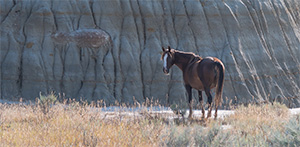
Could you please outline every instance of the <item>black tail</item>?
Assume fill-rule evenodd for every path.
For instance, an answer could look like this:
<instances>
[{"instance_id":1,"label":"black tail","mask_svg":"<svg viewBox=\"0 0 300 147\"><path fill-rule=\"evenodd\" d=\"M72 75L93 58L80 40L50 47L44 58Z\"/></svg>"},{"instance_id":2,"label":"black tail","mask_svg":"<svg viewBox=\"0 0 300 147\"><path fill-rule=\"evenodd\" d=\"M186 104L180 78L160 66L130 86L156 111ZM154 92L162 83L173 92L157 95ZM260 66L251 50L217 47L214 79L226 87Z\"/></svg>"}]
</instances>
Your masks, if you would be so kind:
<instances>
[{"instance_id":1,"label":"black tail","mask_svg":"<svg viewBox=\"0 0 300 147\"><path fill-rule=\"evenodd\" d=\"M221 61L219 62L215 62L217 66L219 71L218 74L218 81L216 89L216 101L217 99L219 103L221 100L223 87L224 79L225 72L225 68L222 62Z\"/></svg>"}]
</instances>

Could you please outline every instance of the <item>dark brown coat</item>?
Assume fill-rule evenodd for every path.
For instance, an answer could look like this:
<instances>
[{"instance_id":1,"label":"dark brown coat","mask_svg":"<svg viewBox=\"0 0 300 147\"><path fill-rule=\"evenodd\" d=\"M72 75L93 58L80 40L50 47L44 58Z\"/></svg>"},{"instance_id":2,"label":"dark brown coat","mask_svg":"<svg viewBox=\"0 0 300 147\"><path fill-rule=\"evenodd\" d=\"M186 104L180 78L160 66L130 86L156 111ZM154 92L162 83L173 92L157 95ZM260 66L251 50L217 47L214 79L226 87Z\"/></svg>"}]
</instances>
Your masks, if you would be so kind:
<instances>
[{"instance_id":1,"label":"dark brown coat","mask_svg":"<svg viewBox=\"0 0 300 147\"><path fill-rule=\"evenodd\" d=\"M212 106L212 102L211 89L216 87L215 106L216 111L215 112L215 119L217 116L217 111L221 101L225 70L223 63L217 58L213 57L208 57L202 58L194 54L194 53L178 51L169 47L168 49L162 48L163 50L162 58L164 62L163 72L168 75L169 69L175 64L182 70L183 74L183 79L187 93L188 93L190 112L189 117L192 117L192 91L191 93L192 88L198 90L199 96L199 100L201 104L203 116L204 118L205 113L203 105L202 92L203 91L205 92L208 98L208 113L207 117L211 117Z\"/></svg>"}]
</instances>

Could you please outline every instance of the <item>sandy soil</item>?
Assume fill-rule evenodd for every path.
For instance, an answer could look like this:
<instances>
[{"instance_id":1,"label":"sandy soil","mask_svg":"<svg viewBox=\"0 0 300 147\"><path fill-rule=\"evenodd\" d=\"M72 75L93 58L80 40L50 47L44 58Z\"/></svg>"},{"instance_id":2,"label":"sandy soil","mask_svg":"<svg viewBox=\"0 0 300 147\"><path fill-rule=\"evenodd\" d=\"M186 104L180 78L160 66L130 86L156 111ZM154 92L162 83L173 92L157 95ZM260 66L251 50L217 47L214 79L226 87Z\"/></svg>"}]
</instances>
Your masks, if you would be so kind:
<instances>
[{"instance_id":1,"label":"sandy soil","mask_svg":"<svg viewBox=\"0 0 300 147\"><path fill-rule=\"evenodd\" d=\"M131 116L134 117L154 117L158 116L160 117L172 119L179 118L179 116L174 113L173 112L170 108L165 107L153 108L152 109L150 108L145 109L144 107L143 109L137 108L123 108L121 109L117 107L109 107L105 109L103 109L101 110L102 114L102 116L106 118L119 117ZM234 113L234 110L218 110L218 119L224 119L224 118L229 116ZM203 113L199 110L193 110L193 118L201 118L202 114ZM293 109L289 109L291 114L293 115L300 114L300 108L291 108ZM188 110L186 114L185 113L185 118L187 118L189 113ZM213 117L215 112L215 111L213 109L212 114ZM206 116L207 114L207 109L205 112Z\"/></svg>"},{"instance_id":2,"label":"sandy soil","mask_svg":"<svg viewBox=\"0 0 300 147\"><path fill-rule=\"evenodd\" d=\"M99 109L94 109L90 112L94 113L99 112L103 112L99 115L105 118L120 117L130 116L135 117L154 117L158 116L162 117L166 117L170 119L178 118L179 116L174 114L174 112L168 107L159 107L157 106L144 108L146 107L140 108L122 108L114 106L110 106L112 107L108 107ZM234 110L218 110L218 117L219 119L223 119L228 116L234 113ZM200 118L202 114L200 110L193 110L193 118ZM291 108L293 109L289 109L291 114L293 115L300 114L300 108ZM5 100L1 100L0 98L0 103L5 104L20 104L20 102L11 101ZM187 117L189 113L187 109L187 114L186 112L185 117ZM212 117L214 115L215 111L213 109L212 113ZM207 110L205 111L206 115L207 115ZM25 104L30 104L28 103L22 103Z\"/></svg>"}]
</instances>

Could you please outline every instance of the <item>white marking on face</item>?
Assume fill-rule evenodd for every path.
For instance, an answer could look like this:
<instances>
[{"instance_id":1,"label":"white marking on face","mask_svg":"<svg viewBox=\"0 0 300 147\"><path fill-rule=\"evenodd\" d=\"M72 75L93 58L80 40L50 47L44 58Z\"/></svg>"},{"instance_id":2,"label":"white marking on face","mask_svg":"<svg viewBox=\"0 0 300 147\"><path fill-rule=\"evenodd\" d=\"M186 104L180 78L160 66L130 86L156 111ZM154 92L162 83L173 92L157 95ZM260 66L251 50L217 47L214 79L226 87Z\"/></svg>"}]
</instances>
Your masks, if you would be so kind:
<instances>
[{"instance_id":1,"label":"white marking on face","mask_svg":"<svg viewBox=\"0 0 300 147\"><path fill-rule=\"evenodd\" d=\"M167 69L167 60L168 54L165 54L163 59L164 63L163 65L165 69L166 67Z\"/></svg>"}]
</instances>

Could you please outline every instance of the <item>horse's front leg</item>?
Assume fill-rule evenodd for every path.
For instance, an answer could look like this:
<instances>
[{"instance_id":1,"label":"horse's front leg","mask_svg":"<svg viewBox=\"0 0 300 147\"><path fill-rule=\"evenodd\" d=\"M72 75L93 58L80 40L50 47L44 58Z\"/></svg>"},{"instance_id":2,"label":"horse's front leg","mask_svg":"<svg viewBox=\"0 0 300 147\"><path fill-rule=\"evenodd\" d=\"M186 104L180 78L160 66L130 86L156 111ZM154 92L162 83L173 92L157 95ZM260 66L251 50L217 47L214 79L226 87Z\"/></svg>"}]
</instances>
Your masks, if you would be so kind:
<instances>
[{"instance_id":1,"label":"horse's front leg","mask_svg":"<svg viewBox=\"0 0 300 147\"><path fill-rule=\"evenodd\" d=\"M188 96L189 105L189 109L190 109L188 118L192 118L192 91L191 93L192 89L191 86L186 84L185 86Z\"/></svg>"}]
</instances>

